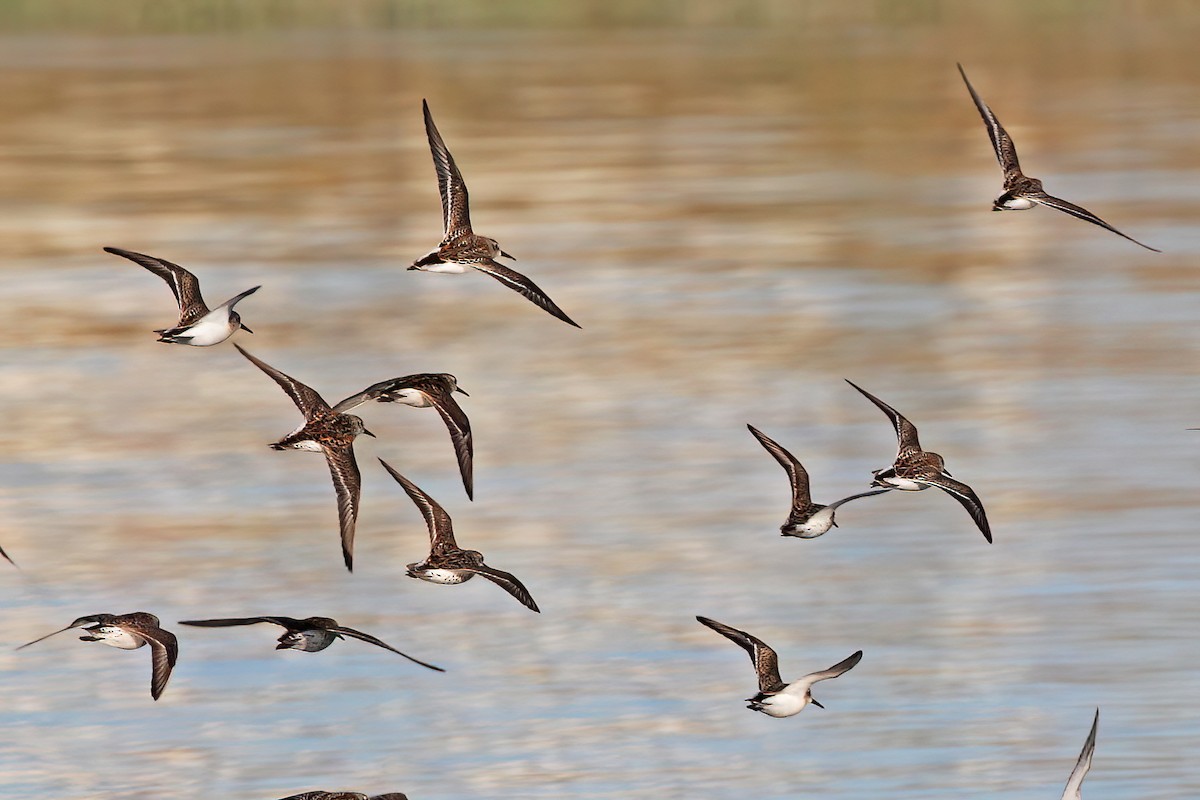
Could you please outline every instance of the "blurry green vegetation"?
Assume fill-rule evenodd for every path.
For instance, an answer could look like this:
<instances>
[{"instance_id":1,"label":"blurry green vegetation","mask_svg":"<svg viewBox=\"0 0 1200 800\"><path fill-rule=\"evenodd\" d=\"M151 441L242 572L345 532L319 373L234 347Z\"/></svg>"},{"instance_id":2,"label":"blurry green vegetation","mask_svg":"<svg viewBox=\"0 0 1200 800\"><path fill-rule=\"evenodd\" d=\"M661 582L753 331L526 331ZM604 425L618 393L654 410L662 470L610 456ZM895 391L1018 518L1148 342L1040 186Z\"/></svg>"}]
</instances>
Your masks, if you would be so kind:
<instances>
[{"instance_id":1,"label":"blurry green vegetation","mask_svg":"<svg viewBox=\"0 0 1200 800\"><path fill-rule=\"evenodd\" d=\"M316 29L379 30L499 27L504 28L723 28L732 27L755 28L836 20L904 26L949 21L966 13L1003 20L1019 17L1045 24L1076 22L1100 16L1172 18L1195 24L1198 16L1193 0L1008 0L1002 3L965 3L953 0L0 0L0 32L169 33L247 32Z\"/></svg>"}]
</instances>

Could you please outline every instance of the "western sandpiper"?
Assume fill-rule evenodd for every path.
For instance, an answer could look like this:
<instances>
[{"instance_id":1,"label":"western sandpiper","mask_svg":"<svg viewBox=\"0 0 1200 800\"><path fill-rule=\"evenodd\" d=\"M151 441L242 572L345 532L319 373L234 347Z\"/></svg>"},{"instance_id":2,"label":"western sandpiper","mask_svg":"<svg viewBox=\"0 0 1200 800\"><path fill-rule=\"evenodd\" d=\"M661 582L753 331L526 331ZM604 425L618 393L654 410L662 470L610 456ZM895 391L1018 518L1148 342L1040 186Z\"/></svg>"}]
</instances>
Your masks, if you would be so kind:
<instances>
[{"instance_id":1,"label":"western sandpiper","mask_svg":"<svg viewBox=\"0 0 1200 800\"><path fill-rule=\"evenodd\" d=\"M381 459L382 465L404 489L421 512L426 522L431 540L430 553L424 561L407 565L407 576L434 583L451 585L463 583L478 574L497 584L532 611L541 613L538 606L524 585L512 574L491 568L485 564L483 554L477 551L460 549L456 544L451 519L446 511L428 495Z\"/></svg>"},{"instance_id":2,"label":"western sandpiper","mask_svg":"<svg viewBox=\"0 0 1200 800\"><path fill-rule=\"evenodd\" d=\"M407 800L407 795L402 793L390 793L379 795L369 796L363 793L351 792L310 791L280 799L283 800Z\"/></svg>"},{"instance_id":3,"label":"western sandpiper","mask_svg":"<svg viewBox=\"0 0 1200 800\"><path fill-rule=\"evenodd\" d=\"M974 89L959 63L958 69L985 125L999 163L1004 173L1003 193L993 202L993 210L1027 210L1039 204L1056 209L1106 229L1146 249L1156 252L1162 252L1123 233L1086 209L1046 193L1040 180L1024 175L1020 167L1014 143L991 110Z\"/></svg>"},{"instance_id":4,"label":"western sandpiper","mask_svg":"<svg viewBox=\"0 0 1200 800\"><path fill-rule=\"evenodd\" d=\"M809 476L801 463L786 449L751 425L747 425L750 432L787 472L792 487L792 507L787 520L781 527L781 535L809 539L821 536L837 524L834 518L837 507L853 500L885 493L891 489L882 489L851 495L828 505L814 503L811 498Z\"/></svg>"},{"instance_id":5,"label":"western sandpiper","mask_svg":"<svg viewBox=\"0 0 1200 800\"><path fill-rule=\"evenodd\" d=\"M415 663L435 671L445 672L442 668L427 663L412 657L394 648L373 636L351 628L339 625L333 618L313 617L302 619L278 616L263 616L259 617L179 621L179 624L202 627L228 627L252 625L259 623L270 623L284 627L287 631L279 637L276 649L292 649L308 652L316 652L326 649L336 640L349 636L398 654Z\"/></svg>"},{"instance_id":6,"label":"western sandpiper","mask_svg":"<svg viewBox=\"0 0 1200 800\"><path fill-rule=\"evenodd\" d=\"M21 646L19 650L71 629L83 626L87 635L79 637L81 641L98 641L109 646L126 650L134 650L149 644L151 648L152 666L151 695L154 700L159 699L167 683L178 656L177 638L171 633L161 628L159 618L145 611L121 615L98 614L78 618L68 626Z\"/></svg>"},{"instance_id":7,"label":"western sandpiper","mask_svg":"<svg viewBox=\"0 0 1200 800\"><path fill-rule=\"evenodd\" d=\"M500 248L496 240L475 234L472 229L469 215L468 192L460 171L433 121L427 102L423 100L423 113L427 135L437 175L442 204L444 228L443 238L438 248L414 262L408 269L432 272L460 274L470 268L487 274L519 293L552 315L573 326L581 327L570 318L528 277L494 261L496 257L514 258Z\"/></svg>"},{"instance_id":8,"label":"western sandpiper","mask_svg":"<svg viewBox=\"0 0 1200 800\"><path fill-rule=\"evenodd\" d=\"M293 449L321 452L325 455L336 491L343 556L347 569L352 571L354 538L361 490L361 478L353 451L353 441L360 434L375 435L366 429L361 418L344 412L377 398L384 392L388 382L382 382L343 400L331 408L316 391L256 358L235 343L240 353L274 380L292 400L306 419L295 431L269 446L277 450Z\"/></svg>"},{"instance_id":9,"label":"western sandpiper","mask_svg":"<svg viewBox=\"0 0 1200 800\"><path fill-rule=\"evenodd\" d=\"M455 392L470 396L459 386L454 375L442 373L410 375L370 387L369 392L380 387L382 392L376 399L380 402L394 402L418 408L433 407L438 411L448 429L456 454L464 487L469 498L473 499L473 442L469 419L453 397Z\"/></svg>"},{"instance_id":10,"label":"western sandpiper","mask_svg":"<svg viewBox=\"0 0 1200 800\"><path fill-rule=\"evenodd\" d=\"M944 461L941 455L921 448L916 427L893 408L847 379L849 384L877 406L893 423L898 441L898 451L893 467L873 471L875 478L871 485L907 491L918 491L934 486L953 496L969 513L988 542L992 543L992 536L984 508L976 493L966 484L956 480L945 470Z\"/></svg>"},{"instance_id":11,"label":"western sandpiper","mask_svg":"<svg viewBox=\"0 0 1200 800\"><path fill-rule=\"evenodd\" d=\"M747 633L702 616L696 616L699 622L716 631L740 646L749 654L758 676L759 692L753 698L747 698L748 708L779 718L788 717L799 713L810 703L821 708L825 707L811 696L811 688L816 682L837 677L854 667L863 658L860 650L826 670L809 674L789 684L785 684L781 679L778 667L778 658L775 651L759 639Z\"/></svg>"},{"instance_id":12,"label":"western sandpiper","mask_svg":"<svg viewBox=\"0 0 1200 800\"><path fill-rule=\"evenodd\" d=\"M180 315L178 324L174 327L156 330L159 335L158 342L203 346L215 345L229 338L239 327L249 333L254 332L242 324L240 316L233 308L241 300L262 287L256 286L244 291L212 310L207 307L202 298L197 278L189 271L168 261L144 254L112 247L104 247L104 251L129 259L164 279L171 288L178 303Z\"/></svg>"}]
</instances>

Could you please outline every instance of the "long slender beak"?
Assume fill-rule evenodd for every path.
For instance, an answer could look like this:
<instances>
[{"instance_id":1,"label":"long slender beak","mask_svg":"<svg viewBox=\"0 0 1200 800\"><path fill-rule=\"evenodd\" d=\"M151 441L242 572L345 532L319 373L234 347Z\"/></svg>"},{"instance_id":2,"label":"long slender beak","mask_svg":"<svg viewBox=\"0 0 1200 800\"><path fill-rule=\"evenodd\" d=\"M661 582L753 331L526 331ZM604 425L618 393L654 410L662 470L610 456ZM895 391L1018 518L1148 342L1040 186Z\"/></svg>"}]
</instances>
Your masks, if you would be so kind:
<instances>
[{"instance_id":1,"label":"long slender beak","mask_svg":"<svg viewBox=\"0 0 1200 800\"><path fill-rule=\"evenodd\" d=\"M377 438L375 434L364 428L363 433L373 438Z\"/></svg>"},{"instance_id":2,"label":"long slender beak","mask_svg":"<svg viewBox=\"0 0 1200 800\"><path fill-rule=\"evenodd\" d=\"M240 328L247 333L253 334L255 332L254 331L248 328L244 323L240 323Z\"/></svg>"},{"instance_id":3,"label":"long slender beak","mask_svg":"<svg viewBox=\"0 0 1200 800\"><path fill-rule=\"evenodd\" d=\"M500 255L507 258L516 261L515 257L511 255L506 252L501 250Z\"/></svg>"},{"instance_id":4,"label":"long slender beak","mask_svg":"<svg viewBox=\"0 0 1200 800\"><path fill-rule=\"evenodd\" d=\"M20 650L40 642L53 636L71 629L76 626L72 625L62 629L58 630L39 638L18 647L16 650Z\"/></svg>"},{"instance_id":5,"label":"long slender beak","mask_svg":"<svg viewBox=\"0 0 1200 800\"><path fill-rule=\"evenodd\" d=\"M460 387L456 387L455 391L463 394L470 397L469 393Z\"/></svg>"},{"instance_id":6,"label":"long slender beak","mask_svg":"<svg viewBox=\"0 0 1200 800\"><path fill-rule=\"evenodd\" d=\"M810 698L810 702L815 706L824 709L825 707L814 698Z\"/></svg>"}]
</instances>

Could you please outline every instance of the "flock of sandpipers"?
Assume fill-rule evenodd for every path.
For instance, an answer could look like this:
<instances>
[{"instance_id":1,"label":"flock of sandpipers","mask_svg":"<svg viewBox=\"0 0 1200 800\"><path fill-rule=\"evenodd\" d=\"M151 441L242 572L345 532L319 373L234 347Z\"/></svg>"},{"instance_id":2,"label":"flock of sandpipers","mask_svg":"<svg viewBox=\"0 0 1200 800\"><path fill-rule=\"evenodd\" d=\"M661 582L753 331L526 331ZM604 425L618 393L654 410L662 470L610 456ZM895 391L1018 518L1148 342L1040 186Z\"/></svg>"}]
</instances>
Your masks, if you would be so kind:
<instances>
[{"instance_id":1,"label":"flock of sandpipers","mask_svg":"<svg viewBox=\"0 0 1200 800\"><path fill-rule=\"evenodd\" d=\"M398 403L418 408L435 407L449 430L466 495L473 497L473 440L468 418L453 396L464 392L451 374L417 374L381 381L330 406L316 391L235 345L237 351L279 385L305 418L300 427L269 446L277 450L294 449L324 453L337 497L341 548L345 566L351 570L362 480L352 447L356 436L371 433L351 410L372 402ZM781 535L809 539L823 535L836 525L835 510L850 501L895 491L919 491L934 486L961 503L989 544L993 537L982 502L970 486L950 475L940 454L922 449L916 427L894 408L859 386L846 381L884 413L895 429L898 447L892 466L874 471L873 489L823 505L812 501L807 471L788 450L751 425L749 431L788 473L792 492L792 506ZM496 258L513 258L493 239L475 234L470 223L467 187L434 122L427 103L422 104L425 128L437 175L443 214L444 236L438 247L412 264L408 269L459 274L472 269L488 274L564 322L580 327L528 277L498 262ZM424 560L407 565L408 576L437 584L459 584L479 575L498 585L531 611L540 611L530 592L516 576L488 565L480 552L458 547L448 512L419 487L380 458L380 462L418 507L428 528L431 548ZM126 258L164 279L172 289L181 313L177 325L156 331L160 342L198 346L218 345L240 329L251 332L233 308L261 287L248 288L212 310L204 303L194 274L164 259L108 246L105 251ZM751 634L703 616L695 619L747 650L758 678L758 693L747 700L748 708L775 717L795 716L809 704L824 707L812 697L813 684L845 674L864 656L860 650L831 667L786 683L781 679L776 651ZM22 648L73 628L82 628L81 640L131 650L150 645L152 662L151 695L156 701L165 689L178 656L178 641L152 613L137 612L126 614L91 614ZM993 210L1022 210L1044 204L1109 230L1148 249L1086 209L1045 193L1039 180L1022 174L1013 142L959 65L958 69L985 125L1004 175L1003 193L993 202ZM225 627L269 623L284 628L276 648L317 652L348 636L398 654L430 670L444 670L401 652L378 638L325 617L258 616L242 618L186 620L178 624L203 627ZM1093 755L1099 710L1062 797L1077 800ZM369 796L353 792L310 791L284 800L405 800L402 793Z\"/></svg>"}]
</instances>

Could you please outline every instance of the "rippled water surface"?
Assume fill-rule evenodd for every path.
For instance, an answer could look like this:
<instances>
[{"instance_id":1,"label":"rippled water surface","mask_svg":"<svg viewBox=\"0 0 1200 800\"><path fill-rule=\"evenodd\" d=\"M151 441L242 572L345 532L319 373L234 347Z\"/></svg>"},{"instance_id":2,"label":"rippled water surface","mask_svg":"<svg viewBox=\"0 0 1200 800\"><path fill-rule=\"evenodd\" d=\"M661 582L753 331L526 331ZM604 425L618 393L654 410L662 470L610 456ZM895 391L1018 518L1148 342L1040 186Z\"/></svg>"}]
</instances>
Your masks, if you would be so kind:
<instances>
[{"instance_id":1,"label":"rippled water surface","mask_svg":"<svg viewBox=\"0 0 1200 800\"><path fill-rule=\"evenodd\" d=\"M150 702L148 655L82 645L68 633L18 653L1 648L0 795L6 798L228 798L268 800L311 788L405 791L418 798L1058 798L1098 705L1102 717L1088 800L1200 797L1197 496L1200 281L1200 63L1194 58L1198 21L1187 4L1062 4L875 3L871 11L761 2L634 16L631 7L474 17L409 26L345 9L299 24L180 30L155 17L41 19L0 39L0 404L0 543L22 568L0 570L5 635L15 646L90 613L152 610L180 637L180 663L160 703ZM381 379L425 370L457 374L476 440L476 502L465 499L446 432L434 411L376 404L359 410L378 438L357 441L364 486L354 575L341 568L333 492L321 457L266 448L300 422L287 396L230 347L163 347L150 332L176 319L162 280L100 250L106 244L157 254L195 270L211 303L261 283L238 308L254 332L235 341L335 401ZM744 429L751 422L802 458L820 502L861 490L896 447L887 419L842 381L850 378L898 407L984 500L996 538L989 547L949 495L896 493L846 505L833 532L811 542L778 537L789 499L785 475ZM471 189L473 217L584 329L573 330L483 275L441 276L404 270L440 238L439 198L419 113L426 97ZM375 460L384 457L448 508L461 543L522 578L545 612L535 616L484 580L448 589L404 577L428 545L421 515ZM960 61L1015 138L1028 171L1163 255L1051 210L991 214L1001 177L954 62ZM816 693L827 707L778 721L742 708L755 686L746 654L693 620L698 613L753 632L778 648L785 679L825 667L862 648L863 663ZM353 640L316 655L272 649L278 628L180 629L180 618L329 615L448 669L443 676Z\"/></svg>"}]
</instances>

